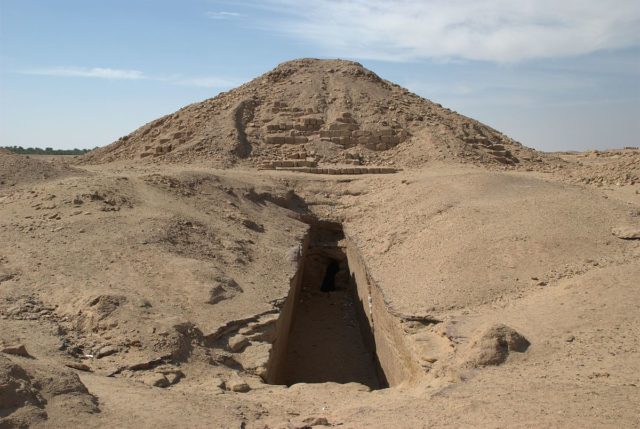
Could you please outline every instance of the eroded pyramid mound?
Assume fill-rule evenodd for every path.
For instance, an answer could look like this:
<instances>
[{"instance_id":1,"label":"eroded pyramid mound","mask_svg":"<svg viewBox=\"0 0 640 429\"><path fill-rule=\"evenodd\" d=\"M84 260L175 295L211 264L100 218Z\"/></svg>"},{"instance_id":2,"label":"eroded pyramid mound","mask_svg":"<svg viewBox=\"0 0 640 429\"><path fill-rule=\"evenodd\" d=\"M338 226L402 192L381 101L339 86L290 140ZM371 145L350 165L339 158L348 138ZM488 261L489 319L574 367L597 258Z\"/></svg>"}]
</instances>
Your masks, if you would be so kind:
<instances>
[{"instance_id":1,"label":"eroded pyramid mound","mask_svg":"<svg viewBox=\"0 0 640 429\"><path fill-rule=\"evenodd\" d=\"M513 166L539 162L543 156L489 127L418 96L397 85L382 79L356 62L340 60L301 59L283 63L271 71L235 89L199 103L193 104L145 125L110 145L92 152L84 158L89 162L106 162L128 159L144 159L174 162L206 161L221 166L243 163L262 166L272 160L293 159L325 163L364 164L419 166L430 160L446 159L494 165Z\"/></svg>"}]
</instances>

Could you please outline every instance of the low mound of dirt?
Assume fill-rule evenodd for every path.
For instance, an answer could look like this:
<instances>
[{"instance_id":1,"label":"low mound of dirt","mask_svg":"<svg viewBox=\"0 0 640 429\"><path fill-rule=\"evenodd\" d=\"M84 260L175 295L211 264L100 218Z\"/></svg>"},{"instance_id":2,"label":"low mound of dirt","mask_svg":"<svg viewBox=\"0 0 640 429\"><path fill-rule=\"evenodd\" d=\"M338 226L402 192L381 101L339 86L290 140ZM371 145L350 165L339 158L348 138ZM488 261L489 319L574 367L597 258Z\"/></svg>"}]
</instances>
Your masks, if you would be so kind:
<instances>
[{"instance_id":1,"label":"low mound of dirt","mask_svg":"<svg viewBox=\"0 0 640 429\"><path fill-rule=\"evenodd\" d=\"M268 166L270 161L294 160L312 165L319 162L364 165L370 164L415 167L433 160L441 160L507 167L523 166L536 169L559 160L527 148L496 130L420 97L397 85L381 78L358 63L340 60L301 59L283 63L271 71L235 89L199 103L195 103L145 125L110 145L87 154L83 159L89 163L142 159L164 162L189 162L204 161L219 166L227 166L239 163Z\"/></svg>"},{"instance_id":2,"label":"low mound of dirt","mask_svg":"<svg viewBox=\"0 0 640 429\"><path fill-rule=\"evenodd\" d=\"M0 188L49 180L67 176L83 174L82 172L70 166L65 161L39 159L35 157L12 154L9 150L0 149Z\"/></svg>"},{"instance_id":3,"label":"low mound of dirt","mask_svg":"<svg viewBox=\"0 0 640 429\"><path fill-rule=\"evenodd\" d=\"M472 340L463 356L463 366L475 368L478 367L492 365L498 365L505 362L511 352L522 352L526 351L530 344L526 338L511 328L503 324L495 324L483 330Z\"/></svg>"},{"instance_id":4,"label":"low mound of dirt","mask_svg":"<svg viewBox=\"0 0 640 429\"><path fill-rule=\"evenodd\" d=\"M640 184L640 151L637 147L602 151L597 150L577 153L571 152L559 153L560 157L568 163L559 172L562 178L571 182L591 185L600 187L613 185L618 186Z\"/></svg>"},{"instance_id":5,"label":"low mound of dirt","mask_svg":"<svg viewBox=\"0 0 640 429\"><path fill-rule=\"evenodd\" d=\"M51 366L26 358L10 358L0 354L0 428L27 428L45 421L49 418L48 412L69 414L77 416L86 413L94 413L99 412L96 398L91 395L76 373L70 370Z\"/></svg>"}]
</instances>

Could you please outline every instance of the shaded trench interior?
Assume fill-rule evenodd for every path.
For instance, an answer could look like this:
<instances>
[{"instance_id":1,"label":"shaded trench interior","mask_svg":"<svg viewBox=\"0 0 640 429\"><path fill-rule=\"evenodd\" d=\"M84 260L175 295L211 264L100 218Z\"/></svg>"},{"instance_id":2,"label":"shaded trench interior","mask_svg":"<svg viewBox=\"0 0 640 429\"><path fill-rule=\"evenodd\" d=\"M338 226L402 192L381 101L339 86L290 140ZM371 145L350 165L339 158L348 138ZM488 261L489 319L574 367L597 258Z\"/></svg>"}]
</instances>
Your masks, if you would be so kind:
<instances>
[{"instance_id":1,"label":"shaded trench interior","mask_svg":"<svg viewBox=\"0 0 640 429\"><path fill-rule=\"evenodd\" d=\"M347 254L347 242L340 224L329 222L316 222L312 227L304 247L302 260L278 322L277 335L272 351L266 380L273 384L283 384L335 382L340 383L357 382L368 386L373 389L388 387L388 382L377 355L371 319L366 313L371 297L361 297L363 288L358 288L355 274L349 266Z\"/></svg>"}]
</instances>

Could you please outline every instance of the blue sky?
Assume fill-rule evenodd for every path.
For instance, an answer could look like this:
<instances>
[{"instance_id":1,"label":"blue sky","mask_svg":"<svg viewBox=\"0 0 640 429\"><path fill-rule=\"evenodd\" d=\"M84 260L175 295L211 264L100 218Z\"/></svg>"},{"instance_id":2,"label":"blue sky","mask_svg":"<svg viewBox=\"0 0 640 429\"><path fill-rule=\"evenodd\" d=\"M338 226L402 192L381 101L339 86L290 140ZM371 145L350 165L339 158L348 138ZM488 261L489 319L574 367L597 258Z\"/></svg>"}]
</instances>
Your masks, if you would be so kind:
<instances>
[{"instance_id":1,"label":"blue sky","mask_svg":"<svg viewBox=\"0 0 640 429\"><path fill-rule=\"evenodd\" d=\"M0 0L0 147L13 145L64 148L88 148L107 144L147 122L188 104L208 98L270 70L280 62L302 57L355 59L385 78L397 82L420 95L493 126L529 146L544 150L599 149L640 145L640 2L636 0L599 1L553 0L317 0L313 1L273 0L253 1L169 0Z\"/></svg>"}]
</instances>

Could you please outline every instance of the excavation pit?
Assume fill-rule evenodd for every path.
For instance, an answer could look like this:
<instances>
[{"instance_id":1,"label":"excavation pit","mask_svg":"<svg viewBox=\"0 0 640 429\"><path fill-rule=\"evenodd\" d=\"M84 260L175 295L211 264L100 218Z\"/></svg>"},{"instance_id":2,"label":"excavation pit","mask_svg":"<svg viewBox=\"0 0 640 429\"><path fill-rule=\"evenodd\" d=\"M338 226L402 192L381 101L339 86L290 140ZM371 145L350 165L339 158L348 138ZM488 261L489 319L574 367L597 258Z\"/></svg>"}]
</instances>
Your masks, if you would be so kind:
<instances>
[{"instance_id":1,"label":"excavation pit","mask_svg":"<svg viewBox=\"0 0 640 429\"><path fill-rule=\"evenodd\" d=\"M358 272L364 272L362 267L350 267L351 261L348 255L349 242L345 237L340 224L328 222L313 224L304 246L301 262L278 321L276 340L273 346L267 374L267 381L272 384L291 385L298 383L317 383L330 382L343 383L356 382L374 389L389 387L387 376L377 354L377 349L382 339L377 339L373 329L372 301L368 279L364 278L364 285L358 286Z\"/></svg>"}]
</instances>

